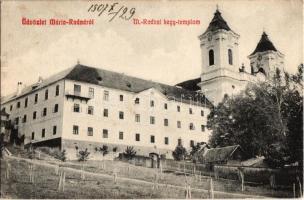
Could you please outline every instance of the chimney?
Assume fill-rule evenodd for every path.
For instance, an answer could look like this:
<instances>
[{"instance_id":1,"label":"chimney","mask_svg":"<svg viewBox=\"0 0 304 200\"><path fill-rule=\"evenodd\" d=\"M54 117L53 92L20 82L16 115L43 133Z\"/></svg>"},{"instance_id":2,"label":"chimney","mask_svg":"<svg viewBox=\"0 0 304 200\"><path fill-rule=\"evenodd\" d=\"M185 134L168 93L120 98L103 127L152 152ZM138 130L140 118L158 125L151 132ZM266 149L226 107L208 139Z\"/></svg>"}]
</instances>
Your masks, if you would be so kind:
<instances>
[{"instance_id":1,"label":"chimney","mask_svg":"<svg viewBox=\"0 0 304 200\"><path fill-rule=\"evenodd\" d=\"M17 85L17 95L20 95L22 91L22 82L18 82Z\"/></svg>"},{"instance_id":2,"label":"chimney","mask_svg":"<svg viewBox=\"0 0 304 200\"><path fill-rule=\"evenodd\" d=\"M38 79L38 84L42 83L43 81L43 79L40 75Z\"/></svg>"}]
</instances>

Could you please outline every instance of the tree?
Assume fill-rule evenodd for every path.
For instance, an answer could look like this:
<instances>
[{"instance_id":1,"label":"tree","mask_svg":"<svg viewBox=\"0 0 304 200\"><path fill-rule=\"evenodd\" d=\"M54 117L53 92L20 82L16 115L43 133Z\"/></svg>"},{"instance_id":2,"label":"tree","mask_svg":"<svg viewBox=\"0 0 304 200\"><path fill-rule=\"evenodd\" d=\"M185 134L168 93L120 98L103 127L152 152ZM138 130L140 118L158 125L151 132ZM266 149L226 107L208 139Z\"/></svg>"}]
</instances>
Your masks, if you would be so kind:
<instances>
[{"instance_id":1,"label":"tree","mask_svg":"<svg viewBox=\"0 0 304 200\"><path fill-rule=\"evenodd\" d=\"M62 151L55 152L55 153L54 157L57 159L61 160L63 162L67 161L66 160L66 150L62 150Z\"/></svg>"},{"instance_id":2,"label":"tree","mask_svg":"<svg viewBox=\"0 0 304 200\"><path fill-rule=\"evenodd\" d=\"M135 151L133 146L127 146L127 147L124 152L123 154L125 158L127 158L129 160L133 158L133 156L134 158L137 152Z\"/></svg>"},{"instance_id":3,"label":"tree","mask_svg":"<svg viewBox=\"0 0 304 200\"><path fill-rule=\"evenodd\" d=\"M172 153L174 160L181 161L179 160L184 160L187 154L187 152L185 148L181 145L177 145L175 149Z\"/></svg>"},{"instance_id":4,"label":"tree","mask_svg":"<svg viewBox=\"0 0 304 200\"><path fill-rule=\"evenodd\" d=\"M90 153L87 148L83 151L84 150L80 150L77 155L78 159L78 161L87 161L89 159L89 155Z\"/></svg>"},{"instance_id":5,"label":"tree","mask_svg":"<svg viewBox=\"0 0 304 200\"><path fill-rule=\"evenodd\" d=\"M246 88L244 92L239 95L232 98L225 97L223 101L213 108L208 118L207 126L213 130L213 134L209 142L213 147L239 144L247 153L249 158L257 155L261 155L265 156L269 164L275 167L279 167L285 164L297 161L302 162L302 158L303 138L302 134L303 130L303 119L302 114L303 110L302 81L301 71L303 71L303 65L300 65L298 74L291 76L286 73L284 74L277 70L272 80L256 84L251 84ZM282 79L282 73L284 76Z\"/></svg>"}]
</instances>

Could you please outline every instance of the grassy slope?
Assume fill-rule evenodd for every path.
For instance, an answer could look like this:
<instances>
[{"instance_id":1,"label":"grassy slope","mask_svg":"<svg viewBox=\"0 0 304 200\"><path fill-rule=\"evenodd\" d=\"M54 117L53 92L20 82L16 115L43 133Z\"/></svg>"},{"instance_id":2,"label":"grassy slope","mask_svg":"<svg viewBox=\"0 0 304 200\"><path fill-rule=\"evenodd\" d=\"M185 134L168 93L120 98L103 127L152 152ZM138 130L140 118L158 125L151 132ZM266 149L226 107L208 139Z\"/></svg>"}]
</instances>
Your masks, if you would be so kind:
<instances>
[{"instance_id":1,"label":"grassy slope","mask_svg":"<svg viewBox=\"0 0 304 200\"><path fill-rule=\"evenodd\" d=\"M57 192L58 178L53 169L46 167L40 166L35 169L36 173L37 181L34 185L29 183L28 170L28 164L23 161L18 162L14 160L11 165L13 175L9 181L4 179L5 164L1 161L1 190L2 198L184 198L184 190L175 188L166 187L162 187L156 190L151 190L152 186L133 182L134 181L119 181L115 185L112 178L100 178L92 176L86 177L85 181L80 180L80 174L73 172L67 172L66 183L66 191L63 193ZM106 168L102 169L100 161L87 161L85 164L85 171L94 172L104 174L112 175L113 171L117 171L119 177L125 177L153 182L156 173L156 169L142 167L130 165L119 161L104 161ZM261 186L255 187L247 186L243 194L262 195L272 197L292 197L292 191L272 190L267 186ZM218 191L242 193L240 190L240 183L234 181L214 180L214 190ZM173 173L163 173L163 178L158 181L161 183L175 185L185 187L185 176L182 174L178 175ZM198 180L193 177L187 177L188 182L192 188L208 189L209 185L207 179ZM192 191L192 197L199 198L208 198L207 192ZM82 167L78 162L67 162L63 166L79 169ZM215 197L226 198L236 198L236 196L224 194L216 194ZM15 155L19 153L22 157L26 157L25 153L13 150ZM130 166L130 171L128 174L128 166Z\"/></svg>"}]
</instances>

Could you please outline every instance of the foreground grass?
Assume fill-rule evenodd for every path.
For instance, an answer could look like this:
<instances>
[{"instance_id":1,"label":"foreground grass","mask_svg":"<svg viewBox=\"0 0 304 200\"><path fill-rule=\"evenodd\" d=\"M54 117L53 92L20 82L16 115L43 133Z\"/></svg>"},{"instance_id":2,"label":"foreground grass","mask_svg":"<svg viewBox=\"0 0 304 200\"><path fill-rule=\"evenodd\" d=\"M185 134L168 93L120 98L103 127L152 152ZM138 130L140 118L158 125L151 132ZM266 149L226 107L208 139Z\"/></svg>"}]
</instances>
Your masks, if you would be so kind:
<instances>
[{"instance_id":1,"label":"foreground grass","mask_svg":"<svg viewBox=\"0 0 304 200\"><path fill-rule=\"evenodd\" d=\"M85 198L140 198L185 198L185 190L182 188L176 188L163 186L156 189L153 189L151 184L146 184L135 182L131 180L118 180L116 184L114 182L112 177L99 177L90 175L86 175L85 181L80 179L80 173L69 171L66 172L66 177L65 192L58 192L57 188L58 188L59 177L55 174L54 168L50 167L36 165L35 174L35 183L33 184L29 182L28 163L23 161L10 160L11 168L11 177L6 181L4 174L6 165L2 160L1 165L1 198L29 198L33 199L52 198L76 198L74 199ZM100 169L100 162L96 161L90 161L86 164L85 171L92 171L111 175L114 169L118 172L119 176L123 177L123 175L147 181L153 182L151 176L155 176L155 169L151 169L135 166L131 166L128 175L127 175L122 172L128 172L127 168L129 164L116 161L115 162L107 161L105 165L106 169ZM168 184L172 182L176 185L185 186L184 183L185 178L183 175L179 176L174 174L164 174L164 179L158 181ZM206 187L206 181L197 182L197 180L191 180L191 177L187 177L188 183L197 188L201 186L200 188ZM206 192L192 190L192 198L208 198L208 193ZM232 194L219 194L215 193L215 198L243 198ZM78 162L73 164L66 163L66 167L80 168L81 167ZM215 190L218 186L219 184L215 184Z\"/></svg>"}]
</instances>

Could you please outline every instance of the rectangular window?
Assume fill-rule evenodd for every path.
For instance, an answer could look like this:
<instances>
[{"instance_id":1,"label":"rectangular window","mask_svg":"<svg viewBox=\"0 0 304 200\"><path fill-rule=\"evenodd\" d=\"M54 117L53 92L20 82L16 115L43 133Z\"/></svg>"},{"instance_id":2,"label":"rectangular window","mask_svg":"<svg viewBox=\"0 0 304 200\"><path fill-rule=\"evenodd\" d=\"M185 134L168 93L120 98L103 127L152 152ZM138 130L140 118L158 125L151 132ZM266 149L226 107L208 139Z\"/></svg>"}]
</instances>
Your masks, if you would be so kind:
<instances>
[{"instance_id":1,"label":"rectangular window","mask_svg":"<svg viewBox=\"0 0 304 200\"><path fill-rule=\"evenodd\" d=\"M20 102L17 102L17 108L20 108Z\"/></svg>"},{"instance_id":2,"label":"rectangular window","mask_svg":"<svg viewBox=\"0 0 304 200\"><path fill-rule=\"evenodd\" d=\"M43 111L42 116L46 116L47 114L47 108L44 108Z\"/></svg>"},{"instance_id":3,"label":"rectangular window","mask_svg":"<svg viewBox=\"0 0 304 200\"><path fill-rule=\"evenodd\" d=\"M36 104L38 101L38 94L35 94L34 103Z\"/></svg>"},{"instance_id":4,"label":"rectangular window","mask_svg":"<svg viewBox=\"0 0 304 200\"><path fill-rule=\"evenodd\" d=\"M177 128L181 128L181 121L177 121Z\"/></svg>"},{"instance_id":5,"label":"rectangular window","mask_svg":"<svg viewBox=\"0 0 304 200\"><path fill-rule=\"evenodd\" d=\"M73 108L73 112L80 112L80 105L78 104L74 104Z\"/></svg>"},{"instance_id":6,"label":"rectangular window","mask_svg":"<svg viewBox=\"0 0 304 200\"><path fill-rule=\"evenodd\" d=\"M193 114L192 108L189 108L189 114Z\"/></svg>"},{"instance_id":7,"label":"rectangular window","mask_svg":"<svg viewBox=\"0 0 304 200\"><path fill-rule=\"evenodd\" d=\"M13 107L13 105L10 105L10 111L12 111Z\"/></svg>"},{"instance_id":8,"label":"rectangular window","mask_svg":"<svg viewBox=\"0 0 304 200\"><path fill-rule=\"evenodd\" d=\"M151 143L155 143L155 136L153 135L150 136L150 141Z\"/></svg>"},{"instance_id":9,"label":"rectangular window","mask_svg":"<svg viewBox=\"0 0 304 200\"><path fill-rule=\"evenodd\" d=\"M180 112L180 106L177 106L177 111Z\"/></svg>"},{"instance_id":10,"label":"rectangular window","mask_svg":"<svg viewBox=\"0 0 304 200\"><path fill-rule=\"evenodd\" d=\"M124 119L124 112L120 111L119 112L119 119Z\"/></svg>"},{"instance_id":11,"label":"rectangular window","mask_svg":"<svg viewBox=\"0 0 304 200\"><path fill-rule=\"evenodd\" d=\"M89 136L93 136L93 128L92 127L88 127L87 135Z\"/></svg>"},{"instance_id":12,"label":"rectangular window","mask_svg":"<svg viewBox=\"0 0 304 200\"><path fill-rule=\"evenodd\" d=\"M168 119L164 119L164 126L168 126Z\"/></svg>"},{"instance_id":13,"label":"rectangular window","mask_svg":"<svg viewBox=\"0 0 304 200\"><path fill-rule=\"evenodd\" d=\"M79 133L79 126L75 125L73 125L73 133L74 135L78 135Z\"/></svg>"},{"instance_id":14,"label":"rectangular window","mask_svg":"<svg viewBox=\"0 0 304 200\"><path fill-rule=\"evenodd\" d=\"M37 112L35 110L33 113L33 120L37 119L36 118Z\"/></svg>"},{"instance_id":15,"label":"rectangular window","mask_svg":"<svg viewBox=\"0 0 304 200\"><path fill-rule=\"evenodd\" d=\"M150 116L150 124L155 124L155 117L154 116Z\"/></svg>"},{"instance_id":16,"label":"rectangular window","mask_svg":"<svg viewBox=\"0 0 304 200\"><path fill-rule=\"evenodd\" d=\"M182 139L178 139L178 146L181 146L182 144Z\"/></svg>"},{"instance_id":17,"label":"rectangular window","mask_svg":"<svg viewBox=\"0 0 304 200\"><path fill-rule=\"evenodd\" d=\"M74 94L76 95L80 95L81 93L81 85L74 84Z\"/></svg>"},{"instance_id":18,"label":"rectangular window","mask_svg":"<svg viewBox=\"0 0 304 200\"><path fill-rule=\"evenodd\" d=\"M166 109L167 111L168 107L167 103L166 102L164 105L164 109Z\"/></svg>"},{"instance_id":19,"label":"rectangular window","mask_svg":"<svg viewBox=\"0 0 304 200\"><path fill-rule=\"evenodd\" d=\"M140 114L136 114L135 117L135 122L140 122Z\"/></svg>"},{"instance_id":20,"label":"rectangular window","mask_svg":"<svg viewBox=\"0 0 304 200\"><path fill-rule=\"evenodd\" d=\"M190 140L190 147L193 147L194 145L194 141L192 140Z\"/></svg>"},{"instance_id":21,"label":"rectangular window","mask_svg":"<svg viewBox=\"0 0 304 200\"><path fill-rule=\"evenodd\" d=\"M103 95L103 99L104 101L108 101L109 99L109 91L107 91L105 90Z\"/></svg>"},{"instance_id":22,"label":"rectangular window","mask_svg":"<svg viewBox=\"0 0 304 200\"><path fill-rule=\"evenodd\" d=\"M108 138L108 130L107 129L103 129L103 138Z\"/></svg>"},{"instance_id":23,"label":"rectangular window","mask_svg":"<svg viewBox=\"0 0 304 200\"><path fill-rule=\"evenodd\" d=\"M150 102L150 107L154 107L154 101L152 99Z\"/></svg>"},{"instance_id":24,"label":"rectangular window","mask_svg":"<svg viewBox=\"0 0 304 200\"><path fill-rule=\"evenodd\" d=\"M167 137L165 137L164 140L165 145L168 145L169 143L169 138Z\"/></svg>"},{"instance_id":25,"label":"rectangular window","mask_svg":"<svg viewBox=\"0 0 304 200\"><path fill-rule=\"evenodd\" d=\"M28 105L28 98L25 98L25 109Z\"/></svg>"},{"instance_id":26,"label":"rectangular window","mask_svg":"<svg viewBox=\"0 0 304 200\"><path fill-rule=\"evenodd\" d=\"M59 96L59 85L56 85L56 87L55 96Z\"/></svg>"},{"instance_id":27,"label":"rectangular window","mask_svg":"<svg viewBox=\"0 0 304 200\"><path fill-rule=\"evenodd\" d=\"M88 106L88 113L89 115L93 115L94 111L94 107L92 106Z\"/></svg>"},{"instance_id":28,"label":"rectangular window","mask_svg":"<svg viewBox=\"0 0 304 200\"><path fill-rule=\"evenodd\" d=\"M201 110L201 116L204 116L204 112L205 111Z\"/></svg>"},{"instance_id":29,"label":"rectangular window","mask_svg":"<svg viewBox=\"0 0 304 200\"><path fill-rule=\"evenodd\" d=\"M194 124L192 123L189 124L189 129L191 130L195 130Z\"/></svg>"},{"instance_id":30,"label":"rectangular window","mask_svg":"<svg viewBox=\"0 0 304 200\"><path fill-rule=\"evenodd\" d=\"M42 136L40 137L44 138L45 136L45 129L42 129Z\"/></svg>"},{"instance_id":31,"label":"rectangular window","mask_svg":"<svg viewBox=\"0 0 304 200\"><path fill-rule=\"evenodd\" d=\"M34 140L35 136L35 132L32 132L32 136L31 139Z\"/></svg>"},{"instance_id":32,"label":"rectangular window","mask_svg":"<svg viewBox=\"0 0 304 200\"><path fill-rule=\"evenodd\" d=\"M56 135L57 131L57 126L53 126L53 135Z\"/></svg>"},{"instance_id":33,"label":"rectangular window","mask_svg":"<svg viewBox=\"0 0 304 200\"><path fill-rule=\"evenodd\" d=\"M123 95L120 95L119 97L120 101L123 101Z\"/></svg>"},{"instance_id":34,"label":"rectangular window","mask_svg":"<svg viewBox=\"0 0 304 200\"><path fill-rule=\"evenodd\" d=\"M108 109L104 109L103 111L103 115L104 117L108 117Z\"/></svg>"},{"instance_id":35,"label":"rectangular window","mask_svg":"<svg viewBox=\"0 0 304 200\"><path fill-rule=\"evenodd\" d=\"M58 104L55 104L54 107L54 113L57 113L58 111Z\"/></svg>"},{"instance_id":36,"label":"rectangular window","mask_svg":"<svg viewBox=\"0 0 304 200\"><path fill-rule=\"evenodd\" d=\"M140 99L138 98L135 99L135 104L139 104L140 103Z\"/></svg>"},{"instance_id":37,"label":"rectangular window","mask_svg":"<svg viewBox=\"0 0 304 200\"><path fill-rule=\"evenodd\" d=\"M27 115L24 115L23 119L23 123L26 123L27 119Z\"/></svg>"},{"instance_id":38,"label":"rectangular window","mask_svg":"<svg viewBox=\"0 0 304 200\"><path fill-rule=\"evenodd\" d=\"M16 117L15 120L15 124L18 125L19 123L19 117Z\"/></svg>"},{"instance_id":39,"label":"rectangular window","mask_svg":"<svg viewBox=\"0 0 304 200\"><path fill-rule=\"evenodd\" d=\"M48 98L48 89L46 89L45 92L45 100L49 99Z\"/></svg>"},{"instance_id":40,"label":"rectangular window","mask_svg":"<svg viewBox=\"0 0 304 200\"><path fill-rule=\"evenodd\" d=\"M90 86L89 90L89 94L87 95L91 98L94 98L94 88L91 88Z\"/></svg>"},{"instance_id":41,"label":"rectangular window","mask_svg":"<svg viewBox=\"0 0 304 200\"><path fill-rule=\"evenodd\" d=\"M122 140L123 140L123 132L119 132L119 139Z\"/></svg>"},{"instance_id":42,"label":"rectangular window","mask_svg":"<svg viewBox=\"0 0 304 200\"><path fill-rule=\"evenodd\" d=\"M201 131L204 132L205 132L205 125L201 125Z\"/></svg>"},{"instance_id":43,"label":"rectangular window","mask_svg":"<svg viewBox=\"0 0 304 200\"><path fill-rule=\"evenodd\" d=\"M140 141L140 134L138 133L136 133L135 137L135 141Z\"/></svg>"}]
</instances>

